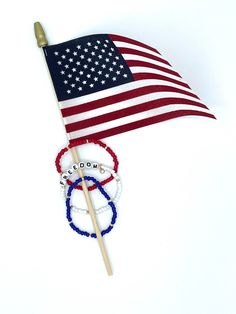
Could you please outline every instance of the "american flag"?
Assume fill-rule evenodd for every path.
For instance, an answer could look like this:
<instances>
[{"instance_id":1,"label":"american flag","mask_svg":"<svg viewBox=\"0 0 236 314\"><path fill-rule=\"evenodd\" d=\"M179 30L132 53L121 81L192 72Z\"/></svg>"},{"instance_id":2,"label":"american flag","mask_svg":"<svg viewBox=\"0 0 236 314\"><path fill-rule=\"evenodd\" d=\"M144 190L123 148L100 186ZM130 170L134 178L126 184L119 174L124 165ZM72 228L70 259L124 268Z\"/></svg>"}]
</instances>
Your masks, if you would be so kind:
<instances>
[{"instance_id":1,"label":"american flag","mask_svg":"<svg viewBox=\"0 0 236 314\"><path fill-rule=\"evenodd\" d=\"M55 89L67 133L70 141L83 138L92 138L99 139L142 127L169 119L187 115L203 116L211 118L215 118L179 74L175 71L167 60L155 49L138 41L125 37L116 35L98 34L83 37L55 45L45 47L44 52Z\"/></svg>"}]
</instances>

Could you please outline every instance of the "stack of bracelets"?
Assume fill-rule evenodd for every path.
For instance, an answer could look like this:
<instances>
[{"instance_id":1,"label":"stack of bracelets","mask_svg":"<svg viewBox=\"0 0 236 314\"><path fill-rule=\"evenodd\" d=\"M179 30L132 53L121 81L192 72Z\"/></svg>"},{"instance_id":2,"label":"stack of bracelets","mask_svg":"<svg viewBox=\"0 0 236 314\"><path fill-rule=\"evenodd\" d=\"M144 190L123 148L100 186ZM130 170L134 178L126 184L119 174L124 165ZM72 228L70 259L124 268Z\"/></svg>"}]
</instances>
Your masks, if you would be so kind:
<instances>
[{"instance_id":1,"label":"stack of bracelets","mask_svg":"<svg viewBox=\"0 0 236 314\"><path fill-rule=\"evenodd\" d=\"M96 214L111 210L112 212L111 220L109 226L101 231L102 236L108 233L112 230L117 218L116 203L118 202L121 192L121 183L119 175L117 174L118 168L118 159L113 150L101 141L90 139L85 139L81 140L78 140L71 143L60 151L57 156L55 162L57 171L60 175L60 184L65 201L66 209L66 216L71 228L79 234L88 237L96 238L96 234L83 230L74 224L72 216L72 212L84 214L88 214L88 210L85 208L79 208L72 204L71 199L73 189L82 190L81 183L83 179L88 182L92 182L92 185L88 186L88 190L91 191L97 189L99 190L106 200L106 204L98 208L94 209ZM101 147L106 150L113 160L113 168L109 167L97 162L89 161L81 161L81 162L72 164L66 171L62 171L61 161L63 156L72 148L85 144L92 143ZM77 178L74 182L70 179L73 174L77 173L78 169L97 170L101 173L108 173L108 177L104 180L100 182L94 177L86 175L82 178ZM105 190L103 186L112 181L114 179L116 183L116 191L114 196L110 197L109 195Z\"/></svg>"}]
</instances>

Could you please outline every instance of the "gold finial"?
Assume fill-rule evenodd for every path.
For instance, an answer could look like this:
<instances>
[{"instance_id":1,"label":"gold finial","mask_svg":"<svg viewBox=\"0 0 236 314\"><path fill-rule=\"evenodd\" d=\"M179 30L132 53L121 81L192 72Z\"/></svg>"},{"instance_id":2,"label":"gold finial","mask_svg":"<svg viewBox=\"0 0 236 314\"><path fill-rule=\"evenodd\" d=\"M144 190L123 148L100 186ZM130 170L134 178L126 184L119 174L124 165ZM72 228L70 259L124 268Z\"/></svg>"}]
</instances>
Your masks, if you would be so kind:
<instances>
[{"instance_id":1,"label":"gold finial","mask_svg":"<svg viewBox=\"0 0 236 314\"><path fill-rule=\"evenodd\" d=\"M48 45L48 40L47 42L46 36L43 29L42 24L41 26L40 22L35 22L34 25L35 36L37 40L38 47L40 47L40 48Z\"/></svg>"}]
</instances>

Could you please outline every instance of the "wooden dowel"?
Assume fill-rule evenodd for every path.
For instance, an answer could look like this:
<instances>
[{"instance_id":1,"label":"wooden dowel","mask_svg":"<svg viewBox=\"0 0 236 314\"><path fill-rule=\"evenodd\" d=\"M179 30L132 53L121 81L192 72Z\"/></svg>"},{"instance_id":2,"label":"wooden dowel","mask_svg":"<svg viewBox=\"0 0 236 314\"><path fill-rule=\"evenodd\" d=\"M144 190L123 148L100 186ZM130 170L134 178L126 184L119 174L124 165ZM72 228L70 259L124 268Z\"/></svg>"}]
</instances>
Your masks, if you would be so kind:
<instances>
[{"instance_id":1,"label":"wooden dowel","mask_svg":"<svg viewBox=\"0 0 236 314\"><path fill-rule=\"evenodd\" d=\"M113 274L110 262L102 236L100 230L97 219L96 215L88 189L85 181L83 180L82 181L82 187L86 202L87 206L97 238L100 249L108 275L110 276ZM35 35L37 40L38 46L38 47L42 48L48 45L48 42L41 24L37 21L34 25ZM78 151L74 148L71 148L70 150L75 163L80 163ZM84 173L79 167L78 172L79 176L83 179L84 177ZM47 64L45 58L46 67L48 70ZM55 92L54 90L54 94L56 98ZM52 80L50 80L51 82L52 84ZM49 76L51 79L50 75Z\"/></svg>"}]
</instances>

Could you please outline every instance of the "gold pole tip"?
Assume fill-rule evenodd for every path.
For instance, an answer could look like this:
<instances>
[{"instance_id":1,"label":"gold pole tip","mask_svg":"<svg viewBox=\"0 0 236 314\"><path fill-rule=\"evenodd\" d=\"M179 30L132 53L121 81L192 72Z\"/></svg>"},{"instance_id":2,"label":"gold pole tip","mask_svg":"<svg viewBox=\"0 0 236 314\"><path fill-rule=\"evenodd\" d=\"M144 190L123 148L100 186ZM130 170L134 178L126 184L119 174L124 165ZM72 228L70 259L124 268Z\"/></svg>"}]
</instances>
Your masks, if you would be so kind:
<instances>
[{"instance_id":1,"label":"gold pole tip","mask_svg":"<svg viewBox=\"0 0 236 314\"><path fill-rule=\"evenodd\" d=\"M48 42L44 31L42 26L40 22L35 22L34 25L35 36L37 40L38 47L40 47L40 48L48 45Z\"/></svg>"}]
</instances>

